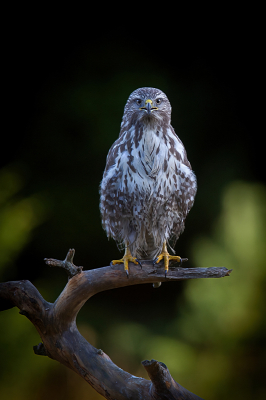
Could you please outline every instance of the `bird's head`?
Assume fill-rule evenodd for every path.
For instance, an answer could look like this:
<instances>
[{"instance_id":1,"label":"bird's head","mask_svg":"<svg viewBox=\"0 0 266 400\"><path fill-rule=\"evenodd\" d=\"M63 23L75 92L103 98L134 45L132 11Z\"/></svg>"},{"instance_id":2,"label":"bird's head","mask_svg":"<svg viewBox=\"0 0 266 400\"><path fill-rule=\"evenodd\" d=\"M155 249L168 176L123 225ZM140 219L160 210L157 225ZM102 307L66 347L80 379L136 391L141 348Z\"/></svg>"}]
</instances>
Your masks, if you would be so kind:
<instances>
[{"instance_id":1,"label":"bird's head","mask_svg":"<svg viewBox=\"0 0 266 400\"><path fill-rule=\"evenodd\" d=\"M122 124L134 124L138 121L147 124L157 125L159 122L169 124L171 117L171 106L169 101L167 97L161 90L153 88L143 87L145 88L140 88L131 93L125 106Z\"/></svg>"}]
</instances>

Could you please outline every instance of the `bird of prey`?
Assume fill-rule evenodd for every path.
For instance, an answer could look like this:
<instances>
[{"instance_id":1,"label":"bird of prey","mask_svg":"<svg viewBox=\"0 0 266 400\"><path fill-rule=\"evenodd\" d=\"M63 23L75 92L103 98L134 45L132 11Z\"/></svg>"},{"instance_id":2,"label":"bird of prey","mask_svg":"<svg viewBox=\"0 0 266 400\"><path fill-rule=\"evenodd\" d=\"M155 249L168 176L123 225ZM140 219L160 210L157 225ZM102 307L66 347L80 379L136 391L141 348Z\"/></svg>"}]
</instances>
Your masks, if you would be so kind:
<instances>
[{"instance_id":1,"label":"bird of prey","mask_svg":"<svg viewBox=\"0 0 266 400\"><path fill-rule=\"evenodd\" d=\"M197 187L196 177L187 158L185 147L171 125L171 106L167 97L160 89L145 87L136 90L130 95L125 105L119 137L113 144L108 152L105 170L100 187L100 208L102 219L102 224L108 236L123 244L125 248L125 254L121 260L113 260L113 264L122 263L128 276L128 262L142 265L140 260L154 260L154 264L164 259L165 276L167 276L169 260L182 261L181 257L170 255L166 246L171 248L169 242L174 243L183 231L186 217L194 203Z\"/></svg>"}]
</instances>

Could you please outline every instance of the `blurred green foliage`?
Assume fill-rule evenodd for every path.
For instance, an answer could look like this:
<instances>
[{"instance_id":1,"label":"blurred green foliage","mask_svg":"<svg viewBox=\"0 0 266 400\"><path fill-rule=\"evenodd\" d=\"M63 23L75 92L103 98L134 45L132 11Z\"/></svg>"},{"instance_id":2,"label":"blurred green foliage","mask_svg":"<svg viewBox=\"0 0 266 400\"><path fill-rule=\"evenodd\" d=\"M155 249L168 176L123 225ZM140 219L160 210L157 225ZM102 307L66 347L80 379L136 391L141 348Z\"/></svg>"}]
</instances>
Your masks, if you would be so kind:
<instances>
[{"instance_id":1,"label":"blurred green foliage","mask_svg":"<svg viewBox=\"0 0 266 400\"><path fill-rule=\"evenodd\" d=\"M266 342L265 295L266 187L257 181L250 155L250 132L237 112L236 102L239 98L230 85L218 79L203 62L191 63L190 67L155 66L154 59L146 56L136 50L132 65L132 49L126 49L121 56L117 47L107 46L99 52L96 48L81 50L75 54L75 60L54 78L47 79L34 99L37 104L35 111L25 126L17 151L0 171L0 268L1 280L30 279L47 301L54 301L67 281L63 271L46 267L42 261L44 257L64 258L69 247L76 248L75 264L94 269L106 265L119 254L115 243L107 240L101 226L99 211L99 186L108 150L118 135L124 105L130 93L139 86L158 86L168 95L173 109L172 124L183 142L198 179L199 188L194 207L187 219L186 230L177 243L177 253L190 259L189 267L225 266L233 271L230 277L163 284L160 289L154 290L151 285L142 285L101 293L91 299L83 308L78 317L78 326L83 336L95 346L101 348L121 367L136 375L146 377L141 360L154 358L165 363L176 380L189 390L206 399L265 399L266 393L263 370L266 361L265 346ZM35 356L31 348L40 341L37 333L26 318L19 315L17 308L0 313L0 391L2 400L67 400L88 398L92 400L102 398L75 374L50 359Z\"/></svg>"},{"instance_id":2,"label":"blurred green foliage","mask_svg":"<svg viewBox=\"0 0 266 400\"><path fill-rule=\"evenodd\" d=\"M19 191L23 185L23 176L11 168L5 168L0 171L0 186L1 190L0 205L0 276L3 269L13 264L23 248L27 245L31 238L34 228L43 222L47 213L47 207L45 202L42 198L40 194L36 193L27 197L23 197L18 194Z\"/></svg>"}]
</instances>

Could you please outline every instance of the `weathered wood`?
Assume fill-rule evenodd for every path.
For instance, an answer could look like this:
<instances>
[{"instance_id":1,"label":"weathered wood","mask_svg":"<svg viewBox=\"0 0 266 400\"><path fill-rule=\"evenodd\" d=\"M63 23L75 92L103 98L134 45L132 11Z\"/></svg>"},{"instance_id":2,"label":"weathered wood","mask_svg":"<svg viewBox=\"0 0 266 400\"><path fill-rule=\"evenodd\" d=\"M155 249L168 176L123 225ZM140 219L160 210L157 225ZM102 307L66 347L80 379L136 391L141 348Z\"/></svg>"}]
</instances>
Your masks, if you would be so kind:
<instances>
[{"instance_id":1,"label":"weathered wood","mask_svg":"<svg viewBox=\"0 0 266 400\"><path fill-rule=\"evenodd\" d=\"M219 277L227 276L231 272L224 268L170 268L167 278L165 278L163 265L153 266L152 262L142 261L142 268L138 265L130 264L130 274L128 278L123 269L122 265L113 265L92 270L82 271L80 267L73 268L69 263L73 265L73 249L71 257L66 258L69 264L65 268L62 263L60 266L67 269L69 274L73 276L69 281L55 303L45 301L36 288L28 281L14 281L0 284L0 307L2 300L3 309L17 306L20 310L20 314L24 315L33 323L40 335L43 342L33 348L36 354L45 355L65 365L80 375L96 390L107 399L123 400L130 399L134 400L165 399L200 400L200 398L180 386L171 376L167 368L164 364L154 360L142 362L150 377L151 381L134 376L116 366L109 357L101 350L95 348L82 337L76 326L76 317L80 309L89 298L99 292L120 287L145 283L151 283L159 281L164 282L187 279ZM54 259L47 259L50 266Z\"/></svg>"},{"instance_id":2,"label":"weathered wood","mask_svg":"<svg viewBox=\"0 0 266 400\"><path fill-rule=\"evenodd\" d=\"M146 360L142 362L142 363L148 374L151 380L150 394L154 400L166 399L173 400L178 399L191 400L195 399L202 400L201 398L190 392L177 383L172 377L167 367L164 363L153 360L150 361Z\"/></svg>"},{"instance_id":3,"label":"weathered wood","mask_svg":"<svg viewBox=\"0 0 266 400\"><path fill-rule=\"evenodd\" d=\"M74 257L75 253L75 249L70 249L67 254L66 258L62 261L57 259L45 258L44 260L46 264L52 267L60 267L65 269L69 277L70 278L79 273L82 271L83 267L79 266L79 267L74 265L73 262Z\"/></svg>"}]
</instances>

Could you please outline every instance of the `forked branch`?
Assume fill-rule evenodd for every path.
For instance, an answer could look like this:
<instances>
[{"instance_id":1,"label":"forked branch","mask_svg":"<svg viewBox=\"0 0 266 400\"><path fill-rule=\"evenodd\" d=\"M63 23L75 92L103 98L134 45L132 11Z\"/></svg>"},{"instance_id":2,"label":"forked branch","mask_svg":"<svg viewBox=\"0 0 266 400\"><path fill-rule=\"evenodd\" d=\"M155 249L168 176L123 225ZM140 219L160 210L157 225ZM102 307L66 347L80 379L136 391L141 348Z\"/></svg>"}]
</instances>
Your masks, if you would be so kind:
<instances>
[{"instance_id":1,"label":"forked branch","mask_svg":"<svg viewBox=\"0 0 266 400\"><path fill-rule=\"evenodd\" d=\"M179 385L171 376L165 364L154 360L142 362L151 380L136 377L121 369L113 363L111 359L101 350L95 348L82 337L76 326L76 317L79 311L86 301L95 294L102 291L120 287L145 283L164 282L178 280L201 278L215 278L227 276L232 272L224 268L170 268L167 278L165 278L163 265L159 264L155 267L148 261L142 262L142 270L139 265L130 264L130 274L128 279L121 265L113 265L92 270L82 271L82 267L76 267L73 263L74 252L72 248L64 261L49 259L45 260L48 265L64 267L71 278L55 303L46 302L36 288L28 281L14 281L0 284L0 304L2 310L16 306L20 309L20 314L24 315L33 323L40 335L43 342L33 348L36 354L45 355L65 365L80 375L97 391L108 400L134 400L165 399L200 400L200 398Z\"/></svg>"}]
</instances>

